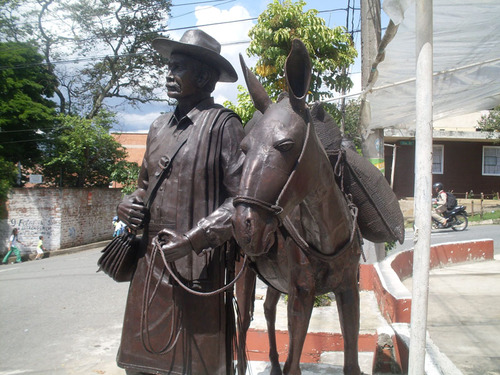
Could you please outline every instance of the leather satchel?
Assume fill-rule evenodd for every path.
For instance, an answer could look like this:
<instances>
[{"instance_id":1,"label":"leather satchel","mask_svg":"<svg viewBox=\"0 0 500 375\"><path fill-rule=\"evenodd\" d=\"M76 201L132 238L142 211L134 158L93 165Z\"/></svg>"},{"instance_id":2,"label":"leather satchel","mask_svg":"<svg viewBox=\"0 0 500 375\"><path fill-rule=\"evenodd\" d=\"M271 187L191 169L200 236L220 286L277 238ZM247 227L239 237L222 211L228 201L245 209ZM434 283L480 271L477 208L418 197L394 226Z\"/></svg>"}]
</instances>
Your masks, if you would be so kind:
<instances>
[{"instance_id":1,"label":"leather satchel","mask_svg":"<svg viewBox=\"0 0 500 375\"><path fill-rule=\"evenodd\" d=\"M97 272L102 271L109 276L115 281L120 282L131 281L137 262L137 258L139 251L142 237L130 232L126 229L122 234L116 237L102 250L102 254L97 263L99 267Z\"/></svg>"},{"instance_id":2,"label":"leather satchel","mask_svg":"<svg viewBox=\"0 0 500 375\"><path fill-rule=\"evenodd\" d=\"M131 281L136 268L140 248L142 241L142 237L125 227L124 233L116 237L102 250L102 254L97 263L99 267L97 272L102 271L116 281L121 282ZM171 166L172 161L184 144L186 143L189 132L185 130L179 140L177 148L171 158L167 155L161 158L158 164L160 169L155 175L157 180L149 196L146 200L145 206L149 208L161 184L168 173Z\"/></svg>"}]
</instances>

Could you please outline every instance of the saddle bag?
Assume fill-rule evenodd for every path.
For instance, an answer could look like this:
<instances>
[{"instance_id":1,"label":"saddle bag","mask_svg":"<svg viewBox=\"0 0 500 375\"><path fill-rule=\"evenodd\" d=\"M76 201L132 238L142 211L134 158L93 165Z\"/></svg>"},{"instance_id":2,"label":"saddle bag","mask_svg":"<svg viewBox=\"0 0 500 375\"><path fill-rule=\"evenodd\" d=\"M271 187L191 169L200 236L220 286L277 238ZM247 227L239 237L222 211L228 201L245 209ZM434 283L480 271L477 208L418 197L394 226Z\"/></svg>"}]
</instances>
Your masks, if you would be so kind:
<instances>
[{"instance_id":1,"label":"saddle bag","mask_svg":"<svg viewBox=\"0 0 500 375\"><path fill-rule=\"evenodd\" d=\"M368 240L375 243L390 242L398 240L400 243L404 243L404 218L396 196L384 176L373 164L353 150L347 148L342 150L340 154L343 159L343 174L342 178L345 192L352 195L353 202L358 208L358 224L363 237Z\"/></svg>"},{"instance_id":2,"label":"saddle bag","mask_svg":"<svg viewBox=\"0 0 500 375\"><path fill-rule=\"evenodd\" d=\"M351 194L353 203L358 207L358 215L357 222L363 237L372 242L379 243L397 241L404 243L404 218L396 196L384 176L373 164L353 150L345 146L339 129L334 120L324 109L321 103L315 103L311 109L311 117L317 134L328 156L336 175L339 186L347 194Z\"/></svg>"}]
</instances>

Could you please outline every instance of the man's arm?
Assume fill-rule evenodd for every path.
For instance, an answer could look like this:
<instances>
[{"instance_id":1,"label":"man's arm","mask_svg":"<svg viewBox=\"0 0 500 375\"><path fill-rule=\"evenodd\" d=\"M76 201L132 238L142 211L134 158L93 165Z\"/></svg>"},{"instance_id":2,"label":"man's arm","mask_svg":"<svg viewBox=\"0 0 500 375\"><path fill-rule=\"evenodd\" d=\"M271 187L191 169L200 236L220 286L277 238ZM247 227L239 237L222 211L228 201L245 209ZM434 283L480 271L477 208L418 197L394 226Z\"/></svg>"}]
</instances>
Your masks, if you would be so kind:
<instances>
[{"instance_id":1,"label":"man's arm","mask_svg":"<svg viewBox=\"0 0 500 375\"><path fill-rule=\"evenodd\" d=\"M168 261L172 261L186 255L192 250L199 254L206 250L217 247L221 245L232 237L232 225L231 220L234 210L232 201L238 190L244 158L240 148L240 143L244 136L243 128L238 118L230 118L225 125L222 142L223 148L221 152L220 162L223 173L222 187L228 197L218 208L209 215L201 220L190 230L182 235L169 230L165 230L159 233L160 238L164 237L166 244L162 246Z\"/></svg>"}]
</instances>

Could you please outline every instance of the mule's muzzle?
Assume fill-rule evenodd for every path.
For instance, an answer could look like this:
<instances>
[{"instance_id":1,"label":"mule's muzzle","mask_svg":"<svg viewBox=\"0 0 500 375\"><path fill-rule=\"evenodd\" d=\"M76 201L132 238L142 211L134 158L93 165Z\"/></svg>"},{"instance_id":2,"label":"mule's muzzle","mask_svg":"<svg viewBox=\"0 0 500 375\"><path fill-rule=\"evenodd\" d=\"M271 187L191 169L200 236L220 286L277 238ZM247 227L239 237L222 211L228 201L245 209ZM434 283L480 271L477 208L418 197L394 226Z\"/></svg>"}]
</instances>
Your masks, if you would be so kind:
<instances>
[{"instance_id":1,"label":"mule's muzzle","mask_svg":"<svg viewBox=\"0 0 500 375\"><path fill-rule=\"evenodd\" d=\"M267 212L256 209L245 204L236 205L233 217L233 234L238 244L247 255L254 256L258 256L268 252L274 243L275 239L274 234L278 226L278 221L275 216L271 215Z\"/></svg>"}]
</instances>

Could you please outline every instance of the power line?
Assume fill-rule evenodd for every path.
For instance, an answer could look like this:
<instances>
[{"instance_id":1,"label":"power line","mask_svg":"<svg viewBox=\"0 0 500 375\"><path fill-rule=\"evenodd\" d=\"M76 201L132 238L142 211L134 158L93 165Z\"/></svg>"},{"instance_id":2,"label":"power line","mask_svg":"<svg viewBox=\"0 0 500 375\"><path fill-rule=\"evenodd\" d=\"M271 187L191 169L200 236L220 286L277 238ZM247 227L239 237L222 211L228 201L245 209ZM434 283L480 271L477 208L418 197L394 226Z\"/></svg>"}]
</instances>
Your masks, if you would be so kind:
<instances>
[{"instance_id":1,"label":"power line","mask_svg":"<svg viewBox=\"0 0 500 375\"><path fill-rule=\"evenodd\" d=\"M230 2L234 2L236 0L203 0L201 1L197 1L188 3L180 4L170 4L170 8L175 7L179 7L191 5L198 5L212 3L220 3L220 6ZM61 22L66 23L67 17L62 17L55 11L47 9L46 12L47 15L53 15L53 18L46 19L42 19L42 23L48 23L56 21L60 21ZM13 23L13 25L18 27L25 25L38 25L38 21L34 21L30 22L25 22ZM127 15L135 13L134 9L129 11L124 11L121 15ZM169 19L173 19L181 17L192 12L191 12L177 16L173 16L169 15ZM108 19L112 19L115 17L111 15L111 16L102 18L104 20Z\"/></svg>"},{"instance_id":2,"label":"power line","mask_svg":"<svg viewBox=\"0 0 500 375\"><path fill-rule=\"evenodd\" d=\"M193 26L189 26L166 29L160 29L154 33L177 31L186 30L188 29L223 25L243 22L254 21L258 19L258 17L251 17L242 19L217 22ZM97 59L103 59L110 56L108 55L85 57L66 60L60 60L52 61L51 64L55 65L91 61ZM0 71L11 69L21 69L30 67L47 65L46 62L37 63L13 66L14 67L0 66ZM319 13L317 14L342 11L349 11L349 9L353 9L353 19L354 17L354 11L360 9L358 8L348 6L348 8L337 8L326 10L316 11ZM125 54L112 57L117 57L121 58L124 57L143 56L148 54L146 53L136 53L134 54ZM235 42L221 44L224 46L249 43L251 41L239 41ZM359 30L351 30L352 35L361 31ZM219 2L225 0L207 0L210 2ZM64 41L73 41L75 40L67 39ZM150 33L146 33L141 35L146 35ZM93 40L93 39L90 38L86 40Z\"/></svg>"},{"instance_id":3,"label":"power line","mask_svg":"<svg viewBox=\"0 0 500 375\"><path fill-rule=\"evenodd\" d=\"M171 4L171 7L176 7L191 5L196 5L208 3L211 3L225 1L227 0L207 0L205 1L200 1L188 3L180 4Z\"/></svg>"}]
</instances>

